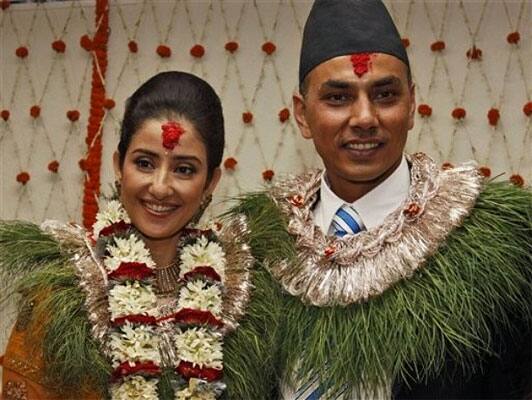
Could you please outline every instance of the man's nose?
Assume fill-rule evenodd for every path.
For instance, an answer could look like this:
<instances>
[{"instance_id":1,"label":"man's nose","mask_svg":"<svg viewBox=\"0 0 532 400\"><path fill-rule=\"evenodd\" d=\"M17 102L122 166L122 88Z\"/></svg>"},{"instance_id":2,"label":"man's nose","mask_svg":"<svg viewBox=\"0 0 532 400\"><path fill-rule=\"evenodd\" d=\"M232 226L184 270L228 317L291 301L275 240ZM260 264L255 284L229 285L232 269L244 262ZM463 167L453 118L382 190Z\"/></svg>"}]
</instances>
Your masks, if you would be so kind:
<instances>
[{"instance_id":1,"label":"man's nose","mask_svg":"<svg viewBox=\"0 0 532 400\"><path fill-rule=\"evenodd\" d=\"M368 131L374 132L378 124L377 111L374 105L370 99L365 95L361 95L352 105L350 121L349 122L351 128L363 131Z\"/></svg>"}]
</instances>

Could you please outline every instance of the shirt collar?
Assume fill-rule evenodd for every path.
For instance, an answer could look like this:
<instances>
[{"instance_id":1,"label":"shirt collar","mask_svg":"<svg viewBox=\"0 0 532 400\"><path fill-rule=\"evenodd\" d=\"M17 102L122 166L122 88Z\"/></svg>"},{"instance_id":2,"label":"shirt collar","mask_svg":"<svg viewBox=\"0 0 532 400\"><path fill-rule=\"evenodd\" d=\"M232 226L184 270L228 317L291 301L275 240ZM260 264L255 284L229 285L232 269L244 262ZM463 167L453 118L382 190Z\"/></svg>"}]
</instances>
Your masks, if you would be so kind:
<instances>
[{"instance_id":1,"label":"shirt collar","mask_svg":"<svg viewBox=\"0 0 532 400\"><path fill-rule=\"evenodd\" d=\"M384 219L404 202L408 195L410 183L410 174L407 161L403 154L400 165L393 173L376 187L366 194L351 204L358 213L367 230L371 229L383 223ZM322 209L321 218L322 216L321 227L329 227L337 210L346 202L337 196L330 188L327 182L325 170L321 177L320 192L320 201Z\"/></svg>"}]
</instances>

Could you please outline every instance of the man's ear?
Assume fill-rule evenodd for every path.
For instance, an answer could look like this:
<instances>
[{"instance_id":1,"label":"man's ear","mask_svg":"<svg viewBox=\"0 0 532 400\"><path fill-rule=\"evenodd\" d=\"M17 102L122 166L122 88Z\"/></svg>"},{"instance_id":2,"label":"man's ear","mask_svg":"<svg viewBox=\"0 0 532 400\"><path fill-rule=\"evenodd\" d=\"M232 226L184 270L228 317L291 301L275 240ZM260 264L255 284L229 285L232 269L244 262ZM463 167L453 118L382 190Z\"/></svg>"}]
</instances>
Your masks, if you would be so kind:
<instances>
[{"instance_id":1,"label":"man's ear","mask_svg":"<svg viewBox=\"0 0 532 400\"><path fill-rule=\"evenodd\" d=\"M222 174L221 170L222 169L218 167L216 168L215 168L212 174L211 178L206 187L204 194L206 196L211 195L217 186L220 180Z\"/></svg>"},{"instance_id":2,"label":"man's ear","mask_svg":"<svg viewBox=\"0 0 532 400\"><path fill-rule=\"evenodd\" d=\"M410 93L410 101L409 118L409 122L408 127L410 131L414 126L415 116L416 107L415 92L415 84L412 82L409 89Z\"/></svg>"},{"instance_id":3,"label":"man's ear","mask_svg":"<svg viewBox=\"0 0 532 400\"><path fill-rule=\"evenodd\" d=\"M299 93L294 93L293 98L293 112L301 134L304 138L308 139L312 139L312 133L308 125L306 118L306 107L304 97Z\"/></svg>"},{"instance_id":4,"label":"man's ear","mask_svg":"<svg viewBox=\"0 0 532 400\"><path fill-rule=\"evenodd\" d=\"M119 181L121 180L122 176L121 168L120 163L120 157L118 151L115 151L113 154L113 167L115 175L115 179Z\"/></svg>"}]
</instances>

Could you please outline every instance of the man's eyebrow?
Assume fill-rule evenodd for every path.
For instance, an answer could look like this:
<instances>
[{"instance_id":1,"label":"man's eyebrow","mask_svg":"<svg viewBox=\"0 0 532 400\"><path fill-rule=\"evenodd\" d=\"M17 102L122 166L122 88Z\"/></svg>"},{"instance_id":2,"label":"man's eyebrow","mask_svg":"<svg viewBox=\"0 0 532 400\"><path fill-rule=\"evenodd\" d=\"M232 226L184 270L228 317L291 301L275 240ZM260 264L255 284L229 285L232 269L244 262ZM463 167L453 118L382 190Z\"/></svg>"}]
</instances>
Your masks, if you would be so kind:
<instances>
[{"instance_id":1,"label":"man's eyebrow","mask_svg":"<svg viewBox=\"0 0 532 400\"><path fill-rule=\"evenodd\" d=\"M398 77L394 76L390 76L374 81L376 82L373 82L372 86L377 87L391 85L401 85L401 81Z\"/></svg>"},{"instance_id":2,"label":"man's eyebrow","mask_svg":"<svg viewBox=\"0 0 532 400\"><path fill-rule=\"evenodd\" d=\"M195 161L200 163L201 165L201 160L197 157L193 155L175 155L171 158L176 161ZM155 152L146 149L140 148L135 150L131 153L134 154L138 153L150 156L157 159L161 156Z\"/></svg>"},{"instance_id":3,"label":"man's eyebrow","mask_svg":"<svg viewBox=\"0 0 532 400\"><path fill-rule=\"evenodd\" d=\"M330 79L325 82L321 85L321 89L347 89L353 86L353 84L347 81Z\"/></svg>"}]
</instances>

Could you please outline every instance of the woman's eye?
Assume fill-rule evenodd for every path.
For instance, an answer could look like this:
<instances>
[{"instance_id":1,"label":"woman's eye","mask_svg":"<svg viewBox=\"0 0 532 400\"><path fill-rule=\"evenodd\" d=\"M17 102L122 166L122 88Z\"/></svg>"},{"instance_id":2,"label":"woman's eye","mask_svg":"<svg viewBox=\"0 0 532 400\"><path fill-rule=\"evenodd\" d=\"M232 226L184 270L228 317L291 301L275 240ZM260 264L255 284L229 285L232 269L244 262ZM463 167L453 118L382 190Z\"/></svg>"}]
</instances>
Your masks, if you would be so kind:
<instances>
[{"instance_id":1,"label":"woman's eye","mask_svg":"<svg viewBox=\"0 0 532 400\"><path fill-rule=\"evenodd\" d=\"M137 159L136 161L135 159L135 164L141 169L148 169L152 168L152 164L149 160L145 159Z\"/></svg>"},{"instance_id":2,"label":"woman's eye","mask_svg":"<svg viewBox=\"0 0 532 400\"><path fill-rule=\"evenodd\" d=\"M178 166L175 171L179 174L189 176L195 173L195 169L193 167L186 165L180 165L182 166Z\"/></svg>"}]
</instances>

